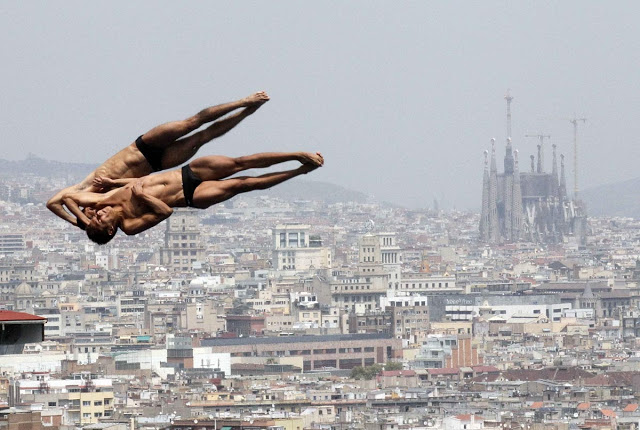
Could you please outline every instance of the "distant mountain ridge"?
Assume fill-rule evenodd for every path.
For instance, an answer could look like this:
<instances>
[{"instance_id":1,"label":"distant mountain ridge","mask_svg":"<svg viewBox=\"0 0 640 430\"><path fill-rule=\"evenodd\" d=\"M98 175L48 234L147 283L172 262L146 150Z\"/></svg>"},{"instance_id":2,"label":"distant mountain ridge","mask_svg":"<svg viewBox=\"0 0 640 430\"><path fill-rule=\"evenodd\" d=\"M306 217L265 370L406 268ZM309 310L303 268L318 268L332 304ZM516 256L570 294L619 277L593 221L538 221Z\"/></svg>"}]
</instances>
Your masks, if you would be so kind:
<instances>
[{"instance_id":1,"label":"distant mountain ridge","mask_svg":"<svg viewBox=\"0 0 640 430\"><path fill-rule=\"evenodd\" d=\"M366 194L329 183L312 181L305 179L301 179L287 182L262 192L268 195L288 200L317 200L329 203L344 202L364 202L368 200ZM95 164L74 163L46 160L31 154L24 160L13 161L0 159L0 175L6 175L33 174L41 176L61 178L72 177L79 181L87 175L99 165Z\"/></svg>"},{"instance_id":2,"label":"distant mountain ridge","mask_svg":"<svg viewBox=\"0 0 640 430\"><path fill-rule=\"evenodd\" d=\"M55 177L66 177L70 176L74 177L78 176L83 178L98 166L97 164L74 163L46 160L30 153L25 160L20 160L14 161L10 160L0 159L0 174L37 174L42 176Z\"/></svg>"},{"instance_id":3,"label":"distant mountain ridge","mask_svg":"<svg viewBox=\"0 0 640 430\"><path fill-rule=\"evenodd\" d=\"M640 177L630 180L593 187L582 191L581 198L587 205L587 212L589 216L620 216L640 218ZM311 181L306 178L284 183L263 193L288 200L321 200L330 203L351 201L356 202L364 202L370 200L365 193L355 191L330 183ZM73 163L48 160L31 154L24 160L15 161L0 159L0 175L36 174L42 176L61 178L75 178L76 181L80 180L97 167L97 164L81 163Z\"/></svg>"},{"instance_id":4,"label":"distant mountain ridge","mask_svg":"<svg viewBox=\"0 0 640 430\"><path fill-rule=\"evenodd\" d=\"M292 181L286 182L262 192L268 195L280 198L284 200L304 200L323 201L329 204L341 202L354 202L363 203L370 200L366 194L344 188L344 187L329 183L312 181L304 179L298 179Z\"/></svg>"}]
</instances>

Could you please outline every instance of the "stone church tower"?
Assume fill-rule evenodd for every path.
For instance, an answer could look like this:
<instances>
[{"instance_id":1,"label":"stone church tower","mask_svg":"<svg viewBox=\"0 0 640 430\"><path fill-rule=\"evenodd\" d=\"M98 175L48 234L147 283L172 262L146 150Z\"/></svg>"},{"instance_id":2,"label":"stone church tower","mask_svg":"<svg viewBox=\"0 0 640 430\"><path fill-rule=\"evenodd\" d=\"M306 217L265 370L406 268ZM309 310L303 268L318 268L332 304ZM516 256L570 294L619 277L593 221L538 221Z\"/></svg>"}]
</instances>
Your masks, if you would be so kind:
<instances>
[{"instance_id":1,"label":"stone church tower","mask_svg":"<svg viewBox=\"0 0 640 430\"><path fill-rule=\"evenodd\" d=\"M495 139L492 139L491 164L488 169L487 150L485 154L480 227L480 240L487 243L499 243L525 241L548 243L559 243L569 236L574 236L581 243L585 243L586 225L586 216L584 208L580 202L572 200L567 196L564 159L561 154L560 179L558 175L556 145L553 145L553 164L551 173L545 172L542 143L537 146L538 163L535 163L535 156L531 154L531 169L527 172L519 172L518 151L513 149L510 136L506 145L504 160L504 173L498 174L496 165ZM508 128L510 132L510 102L514 98L507 96L508 107L507 112Z\"/></svg>"}]
</instances>

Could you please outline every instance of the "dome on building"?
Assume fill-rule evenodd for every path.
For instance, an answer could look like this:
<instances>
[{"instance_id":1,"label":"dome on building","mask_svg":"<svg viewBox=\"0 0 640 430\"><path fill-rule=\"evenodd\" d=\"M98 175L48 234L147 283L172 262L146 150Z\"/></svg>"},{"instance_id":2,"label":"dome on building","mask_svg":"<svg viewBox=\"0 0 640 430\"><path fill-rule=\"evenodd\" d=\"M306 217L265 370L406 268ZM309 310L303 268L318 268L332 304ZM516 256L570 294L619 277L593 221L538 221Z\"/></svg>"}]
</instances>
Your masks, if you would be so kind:
<instances>
[{"instance_id":1,"label":"dome on building","mask_svg":"<svg viewBox=\"0 0 640 430\"><path fill-rule=\"evenodd\" d=\"M15 293L16 296L32 296L33 294L32 290L28 283L27 283L23 281L20 285L16 288Z\"/></svg>"}]
</instances>

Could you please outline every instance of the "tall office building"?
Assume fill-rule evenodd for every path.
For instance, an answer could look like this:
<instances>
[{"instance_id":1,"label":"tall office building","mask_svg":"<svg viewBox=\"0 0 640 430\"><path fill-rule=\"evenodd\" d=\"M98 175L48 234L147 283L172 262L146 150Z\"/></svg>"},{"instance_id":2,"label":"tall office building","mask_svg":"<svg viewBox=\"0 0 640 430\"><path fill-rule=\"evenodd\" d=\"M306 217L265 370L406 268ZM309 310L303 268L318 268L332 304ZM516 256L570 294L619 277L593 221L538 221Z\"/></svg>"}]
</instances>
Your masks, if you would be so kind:
<instances>
[{"instance_id":1,"label":"tall office building","mask_svg":"<svg viewBox=\"0 0 640 430\"><path fill-rule=\"evenodd\" d=\"M11 255L15 253L20 252L25 250L25 244L24 239L22 233L2 233L0 236L0 255Z\"/></svg>"},{"instance_id":2,"label":"tall office building","mask_svg":"<svg viewBox=\"0 0 640 430\"><path fill-rule=\"evenodd\" d=\"M200 229L200 221L197 215L196 211L188 209L177 209L166 222L165 243L160 252L161 263L175 271L188 271L192 270L194 263L204 261L204 251L205 251L203 239Z\"/></svg>"},{"instance_id":3,"label":"tall office building","mask_svg":"<svg viewBox=\"0 0 640 430\"><path fill-rule=\"evenodd\" d=\"M273 267L279 270L295 270L302 271L312 269L322 269L331 268L331 252L330 248L322 246L322 242L319 236L310 235L310 225L292 224L277 225L273 232Z\"/></svg>"}]
</instances>

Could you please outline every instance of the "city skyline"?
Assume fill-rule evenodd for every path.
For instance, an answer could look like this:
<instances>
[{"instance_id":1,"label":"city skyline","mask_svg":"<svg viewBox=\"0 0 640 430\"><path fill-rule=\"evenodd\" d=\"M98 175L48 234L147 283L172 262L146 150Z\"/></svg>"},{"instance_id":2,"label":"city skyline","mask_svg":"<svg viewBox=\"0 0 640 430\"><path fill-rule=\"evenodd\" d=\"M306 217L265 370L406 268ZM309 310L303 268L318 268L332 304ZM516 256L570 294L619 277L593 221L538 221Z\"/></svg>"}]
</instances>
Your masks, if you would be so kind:
<instances>
[{"instance_id":1,"label":"city skyline","mask_svg":"<svg viewBox=\"0 0 640 430\"><path fill-rule=\"evenodd\" d=\"M147 428L181 430L185 427L245 429L239 420L249 418L250 429L301 428L320 430L344 425L359 430L402 424L415 430L460 429L460 425L532 427L541 422L556 430L596 424L610 428L631 428L640 421L637 399L640 278L639 218L590 217L584 239L573 233L542 240L569 219L541 219L535 234L516 241L521 224L512 221L506 235L486 243L479 235L480 214L458 211L411 210L370 202L312 200L291 195L245 194L207 211L180 209L163 223L136 236L119 235L105 247L90 242L83 231L52 215L40 201L69 180L69 174L52 176L32 160L31 169L4 169L0 189L0 316L2 323L0 394L0 423L30 420L33 430L91 423L114 430ZM561 173L560 189L539 187L541 181L556 184L554 171L523 173L523 204L533 197L536 211L564 196ZM515 183L516 157L514 151L504 154L505 173L494 172L500 189Z\"/></svg>"},{"instance_id":2,"label":"city skyline","mask_svg":"<svg viewBox=\"0 0 640 430\"><path fill-rule=\"evenodd\" d=\"M453 0L446 2L173 2L166 0L63 2L3 2L0 23L3 91L0 166L0 428L10 430L319 430L640 429L640 203L638 96L640 32L636 23L640 2L581 0L522 2ZM216 135L195 156L265 154L240 158L204 158L190 169L137 180L133 178L192 157L199 144ZM286 170L312 162L291 173L252 179L201 184L197 180L265 174L247 166ZM76 191L109 187L125 186L97 205ZM92 226L123 230L102 246L93 241ZM191 139L183 133L197 124L209 130ZM275 183L323 164L323 156L326 163L311 175ZM243 112L226 121L218 115L235 108ZM158 124L177 120L169 126L135 139ZM115 153L120 155L96 172L89 172ZM118 182L93 176L120 175ZM266 101L257 111L248 105Z\"/></svg>"}]
</instances>

